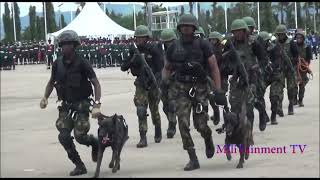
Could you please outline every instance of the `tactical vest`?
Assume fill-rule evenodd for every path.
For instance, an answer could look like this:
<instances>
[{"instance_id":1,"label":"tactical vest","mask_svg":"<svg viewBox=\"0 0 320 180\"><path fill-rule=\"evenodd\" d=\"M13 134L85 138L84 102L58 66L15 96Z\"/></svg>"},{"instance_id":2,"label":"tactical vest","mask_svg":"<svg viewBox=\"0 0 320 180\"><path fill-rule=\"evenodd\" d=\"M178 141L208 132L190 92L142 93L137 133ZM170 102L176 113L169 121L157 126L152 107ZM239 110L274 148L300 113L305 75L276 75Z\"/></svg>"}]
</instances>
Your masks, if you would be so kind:
<instances>
[{"instance_id":1,"label":"tactical vest","mask_svg":"<svg viewBox=\"0 0 320 180\"><path fill-rule=\"evenodd\" d=\"M202 40L200 39L194 39L189 49L186 48L181 39L180 39L174 42L176 47L175 48L173 52L172 58L170 63L173 65L173 70L179 72L179 71L183 71L186 69L183 69L184 65L190 62L192 62L199 63L202 67L203 69L207 69L207 62L204 57L203 51L201 47L201 44Z\"/></svg>"},{"instance_id":2,"label":"tactical vest","mask_svg":"<svg viewBox=\"0 0 320 180\"><path fill-rule=\"evenodd\" d=\"M253 47L252 46L255 40L255 38L253 37L251 38L249 38L248 42L246 42L242 44L236 44L235 42L235 48L239 56L247 71L249 71L253 66L258 65L259 65L258 62L257 58L253 51Z\"/></svg>"},{"instance_id":3,"label":"tactical vest","mask_svg":"<svg viewBox=\"0 0 320 180\"><path fill-rule=\"evenodd\" d=\"M57 70L55 75L56 79L53 81L57 82L55 83L55 87L57 91L58 99L61 100L69 102L77 102L86 99L90 96L93 95L93 90L91 84L91 83L86 76L83 67L84 69L84 59L77 55L75 61L71 64L66 66L63 62L63 60L62 56L57 59Z\"/></svg>"}]
</instances>

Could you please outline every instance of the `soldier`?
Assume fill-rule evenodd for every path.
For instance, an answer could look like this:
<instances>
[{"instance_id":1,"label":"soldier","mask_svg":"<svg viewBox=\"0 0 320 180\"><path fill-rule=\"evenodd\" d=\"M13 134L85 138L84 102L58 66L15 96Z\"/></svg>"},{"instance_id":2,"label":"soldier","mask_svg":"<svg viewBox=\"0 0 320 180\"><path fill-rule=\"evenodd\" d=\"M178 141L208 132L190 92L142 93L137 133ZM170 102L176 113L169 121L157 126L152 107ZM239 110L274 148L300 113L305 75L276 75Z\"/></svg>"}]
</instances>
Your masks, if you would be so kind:
<instances>
[{"instance_id":1,"label":"soldier","mask_svg":"<svg viewBox=\"0 0 320 180\"><path fill-rule=\"evenodd\" d=\"M270 92L271 112L272 110L271 117L271 124L273 125L277 125L278 123L276 119L276 117L277 113L280 117L284 114L279 110L281 109L282 110L283 88L284 90L285 84L285 74L289 74L289 72L294 75L294 71L292 63L290 59L287 54L289 52L291 52L291 48L294 49L294 45L293 42L288 41L285 34L286 32L286 27L283 25L279 25L276 29L276 34L277 38L275 42L271 45L269 49L270 59L272 63L272 70L271 81ZM291 46L292 47L287 50L289 51L287 52L283 49L286 43L287 43L289 47Z\"/></svg>"},{"instance_id":2,"label":"soldier","mask_svg":"<svg viewBox=\"0 0 320 180\"><path fill-rule=\"evenodd\" d=\"M155 134L154 139L156 143L160 143L162 138L161 125L161 120L158 108L158 105L160 101L160 93L158 88L159 82L161 79L161 70L163 66L162 54L159 50L154 44L148 43L148 38L149 40L151 34L146 26L141 25L136 28L134 35L136 37L136 41L139 53L135 48L135 53L131 47L130 50L130 55L128 59L121 64L121 70L126 71L130 68L132 74L137 77L134 83L136 87L134 98L134 103L137 109L137 113L139 124L140 140L138 144L137 143L137 148L147 147L147 141L146 134L148 129L147 124L147 113L148 103L150 106L150 110L151 114L152 122L155 127ZM146 77L144 74L146 70L146 66L142 63L140 58L143 58L143 55L148 65L152 70L151 75L154 74L157 82L149 83L147 78L151 78L150 74Z\"/></svg>"},{"instance_id":3,"label":"soldier","mask_svg":"<svg viewBox=\"0 0 320 180\"><path fill-rule=\"evenodd\" d=\"M4 69L3 68L4 59L5 55L5 47L0 41L0 70Z\"/></svg>"},{"instance_id":4,"label":"soldier","mask_svg":"<svg viewBox=\"0 0 320 180\"><path fill-rule=\"evenodd\" d=\"M101 87L94 71L88 62L81 57L75 52L75 48L81 44L77 33L71 30L66 30L61 33L58 38L59 40L59 45L62 49L63 56L59 56L52 66L52 73L46 88L44 96L40 102L40 106L42 109L46 107L48 103L48 99L54 87L57 89L58 100L62 100L61 106L58 107L59 111L59 117L56 122L56 126L59 132L59 141L67 152L69 159L77 166L74 170L70 172L70 176L74 176L88 173L87 172L86 168L79 155L73 142L73 138L70 133L74 128L74 135L77 142L84 145L92 145L92 159L95 163L97 161L98 141L93 135L87 135L90 127L89 120L89 113L90 101L89 96L93 95L93 92L91 84L92 83L94 87L95 101L92 111L92 117L95 118L100 114L100 107Z\"/></svg>"},{"instance_id":5,"label":"soldier","mask_svg":"<svg viewBox=\"0 0 320 180\"><path fill-rule=\"evenodd\" d=\"M221 87L224 92L227 92L228 90L228 74L223 74L221 70L223 62L222 58L223 48L224 48L222 42L223 38L221 34L219 32L215 31L209 34L209 41L211 44L213 48L213 51L217 60L218 66L219 66L221 81ZM220 112L219 108L211 98L209 100L210 104L213 109L214 115L210 117L211 121L212 119L215 126L216 125L220 122Z\"/></svg>"},{"instance_id":6,"label":"soldier","mask_svg":"<svg viewBox=\"0 0 320 180\"><path fill-rule=\"evenodd\" d=\"M171 101L168 97L168 91L170 84L170 80L168 79L162 79L160 86L161 90L161 98L163 105L163 110L167 117L169 123L167 131L167 138L173 138L176 132L176 126L177 122L176 117L176 109L175 100ZM172 43L174 41L177 39L175 32L171 29L166 29L161 32L162 49L164 53L164 60L166 61L165 53L168 48Z\"/></svg>"},{"instance_id":7,"label":"soldier","mask_svg":"<svg viewBox=\"0 0 320 180\"><path fill-rule=\"evenodd\" d=\"M298 51L296 43L286 35L287 31L287 29L285 25L278 25L276 28L275 33L277 37L276 41L277 47L281 49L280 55L287 63L291 63L293 70L293 72L290 65L289 64L290 68L285 69L284 74L284 76L286 80L287 90L288 99L289 101L288 112L289 116L294 114L294 110L293 106L295 103L296 99L295 95L297 94L296 81L296 73L295 71L297 63L298 57ZM279 116L283 115L282 105L283 99L283 91L280 97L279 101L280 100L279 104L277 108L279 108Z\"/></svg>"},{"instance_id":8,"label":"soldier","mask_svg":"<svg viewBox=\"0 0 320 180\"><path fill-rule=\"evenodd\" d=\"M40 46L40 62L41 64L45 64L46 62L45 63L46 55L46 46L44 41L42 40L41 39Z\"/></svg>"},{"instance_id":9,"label":"soldier","mask_svg":"<svg viewBox=\"0 0 320 180\"><path fill-rule=\"evenodd\" d=\"M15 64L14 55L15 55L13 43L12 45L8 44L7 53L8 51L7 56L7 64L6 62L7 69L11 70L11 69L15 70Z\"/></svg>"},{"instance_id":10,"label":"soldier","mask_svg":"<svg viewBox=\"0 0 320 180\"><path fill-rule=\"evenodd\" d=\"M249 87L248 89L249 93L247 99L246 98L247 104L247 117L251 124L251 131L253 128L254 114L253 109L256 101L259 101L257 94L257 88L258 78L261 74L260 73L260 64L265 67L267 62L263 48L257 40L248 35L248 27L244 20L240 19L237 19L232 22L231 28L231 32L235 35L232 39L232 44L233 42L235 48L239 55L242 62L243 63L249 78ZM241 89L238 88L234 85L236 84L235 79L230 79L230 96L231 112L238 112L241 108L241 94L246 93ZM265 119L260 119L259 128L262 132L266 127L266 121L261 121ZM251 136L251 140L250 144L253 144L253 139Z\"/></svg>"},{"instance_id":11,"label":"soldier","mask_svg":"<svg viewBox=\"0 0 320 180\"><path fill-rule=\"evenodd\" d=\"M272 72L272 65L270 59L270 52L273 47L274 47L274 43L271 42L271 37L268 32L264 31L261 31L259 34L259 35L263 41L261 44L264 48L265 52L266 51L269 64L268 63L267 69L266 67L264 72L265 84L265 88L263 94L265 94L265 91L268 86L272 84L271 83L272 79L271 80Z\"/></svg>"},{"instance_id":12,"label":"soldier","mask_svg":"<svg viewBox=\"0 0 320 180\"><path fill-rule=\"evenodd\" d=\"M181 33L181 37L179 40L173 41L172 45L167 49L166 56L167 60L164 69L164 79L169 78L173 81L169 88L169 99L175 101L176 107L176 113L178 117L179 128L183 144L183 149L188 152L190 160L184 168L185 171L188 171L200 168L197 156L194 148L194 144L190 134L190 114L192 108L193 114L193 122L195 127L204 139L206 148L206 155L208 158L212 158L215 150L211 134L213 133L207 124L208 118L208 100L209 92L211 89L207 80L208 73L207 68L210 68L210 75L214 82L214 87L217 92L215 97L218 99L224 98L226 103L226 98L223 93L220 92L220 75L215 56L213 54L212 49L208 41L204 41L203 39L194 37L195 30L198 29L198 21L193 15L187 14L180 17L180 20L177 26L177 30ZM221 103L223 101L217 101L217 104Z\"/></svg>"},{"instance_id":13,"label":"soldier","mask_svg":"<svg viewBox=\"0 0 320 180\"><path fill-rule=\"evenodd\" d=\"M51 39L49 39L48 42L46 49L47 61L47 69L50 69L50 67L53 63L53 59L54 49L55 49L53 44L51 44Z\"/></svg>"},{"instance_id":14,"label":"soldier","mask_svg":"<svg viewBox=\"0 0 320 180\"><path fill-rule=\"evenodd\" d=\"M32 53L34 61L34 64L39 64L38 54L39 50L39 45L36 40L34 40L33 45L33 51L32 52L34 53Z\"/></svg>"},{"instance_id":15,"label":"soldier","mask_svg":"<svg viewBox=\"0 0 320 180\"><path fill-rule=\"evenodd\" d=\"M306 44L305 42L305 38L306 36L304 31L297 31L295 38L297 42L297 45L299 53L299 57L297 67L297 75L298 79L297 79L299 87L299 91L297 90L294 91L297 92L298 92L298 103L300 107L303 107L304 106L303 101L305 91L305 87L309 80L309 79L307 75L309 72L312 76L312 72L309 68L309 65L312 58L312 52L311 47ZM295 87L298 88L298 86ZM295 97L297 96L296 94Z\"/></svg>"},{"instance_id":16,"label":"soldier","mask_svg":"<svg viewBox=\"0 0 320 180\"><path fill-rule=\"evenodd\" d=\"M265 54L267 54L263 46L264 41L261 37L254 33L256 25L254 19L251 17L247 16L247 17L242 18L246 23L248 27L249 31L248 30L249 38L253 38L256 42L254 43L260 43L260 46L262 49L258 50L262 53L262 57L266 57L265 58L260 60L259 63L259 67L258 71L260 71L260 75L258 75L257 84L255 85L256 87L256 100L254 104L254 106L259 112L259 127L260 131L264 131L266 126L266 122L270 121L268 115L266 111L265 104L264 95L266 90L266 86L265 71L267 66L263 65L269 64ZM253 128L253 123L252 126Z\"/></svg>"}]
</instances>

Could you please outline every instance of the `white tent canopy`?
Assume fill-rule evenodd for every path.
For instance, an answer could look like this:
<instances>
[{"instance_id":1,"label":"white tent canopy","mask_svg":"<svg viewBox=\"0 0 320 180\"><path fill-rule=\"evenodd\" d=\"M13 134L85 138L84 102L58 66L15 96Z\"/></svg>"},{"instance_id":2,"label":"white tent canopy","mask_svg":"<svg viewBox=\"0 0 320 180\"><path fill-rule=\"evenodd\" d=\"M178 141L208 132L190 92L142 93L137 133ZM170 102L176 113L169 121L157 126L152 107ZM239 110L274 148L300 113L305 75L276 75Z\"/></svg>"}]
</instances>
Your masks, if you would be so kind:
<instances>
[{"instance_id":1,"label":"white tent canopy","mask_svg":"<svg viewBox=\"0 0 320 180\"><path fill-rule=\"evenodd\" d=\"M60 33L66 30L73 30L78 33L79 36L94 36L99 37L97 36L106 37L111 36L111 38L122 35L131 36L134 34L134 31L129 30L125 28L124 28L109 18L99 6L96 2L90 3L92 2L86 2L85 6L75 19L72 22L62 29L49 35L49 36L53 36L57 37Z\"/></svg>"}]
</instances>

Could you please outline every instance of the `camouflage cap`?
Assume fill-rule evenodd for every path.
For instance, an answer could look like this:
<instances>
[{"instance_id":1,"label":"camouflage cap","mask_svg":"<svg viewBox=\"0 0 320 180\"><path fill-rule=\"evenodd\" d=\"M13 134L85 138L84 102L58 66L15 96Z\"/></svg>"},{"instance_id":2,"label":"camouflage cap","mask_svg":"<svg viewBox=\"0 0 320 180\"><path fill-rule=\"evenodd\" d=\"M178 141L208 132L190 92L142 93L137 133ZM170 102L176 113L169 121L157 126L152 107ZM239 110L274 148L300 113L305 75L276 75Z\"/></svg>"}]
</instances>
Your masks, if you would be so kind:
<instances>
[{"instance_id":1,"label":"camouflage cap","mask_svg":"<svg viewBox=\"0 0 320 180\"><path fill-rule=\"evenodd\" d=\"M198 23L198 19L197 21L196 17L191 14L185 14L181 16L177 26L177 30L179 30L181 25L190 25L194 26L197 31L199 25Z\"/></svg>"},{"instance_id":2,"label":"camouflage cap","mask_svg":"<svg viewBox=\"0 0 320 180\"><path fill-rule=\"evenodd\" d=\"M264 41L269 40L271 40L271 37L268 32L264 31L261 31L259 34L259 35Z\"/></svg>"},{"instance_id":3,"label":"camouflage cap","mask_svg":"<svg viewBox=\"0 0 320 180\"><path fill-rule=\"evenodd\" d=\"M231 25L231 31L239 30L241 29L248 30L248 27L244 20L240 19L237 19L233 21Z\"/></svg>"},{"instance_id":4,"label":"camouflage cap","mask_svg":"<svg viewBox=\"0 0 320 180\"><path fill-rule=\"evenodd\" d=\"M142 37L146 36L151 37L151 34L148 28L149 27L147 27L144 25L139 25L136 29L134 35L136 37Z\"/></svg>"},{"instance_id":5,"label":"camouflage cap","mask_svg":"<svg viewBox=\"0 0 320 180\"><path fill-rule=\"evenodd\" d=\"M217 40L222 41L223 37L222 36L219 32L215 31L213 33L212 31L209 35L209 39L219 39Z\"/></svg>"},{"instance_id":6,"label":"camouflage cap","mask_svg":"<svg viewBox=\"0 0 320 180\"><path fill-rule=\"evenodd\" d=\"M161 36L161 40L165 42L170 41L176 39L177 39L177 37L175 33L172 29L164 29L161 33L160 38Z\"/></svg>"},{"instance_id":7,"label":"camouflage cap","mask_svg":"<svg viewBox=\"0 0 320 180\"><path fill-rule=\"evenodd\" d=\"M244 17L242 18L246 23L248 27L256 27L256 26L255 22L253 18L249 16Z\"/></svg>"}]
</instances>

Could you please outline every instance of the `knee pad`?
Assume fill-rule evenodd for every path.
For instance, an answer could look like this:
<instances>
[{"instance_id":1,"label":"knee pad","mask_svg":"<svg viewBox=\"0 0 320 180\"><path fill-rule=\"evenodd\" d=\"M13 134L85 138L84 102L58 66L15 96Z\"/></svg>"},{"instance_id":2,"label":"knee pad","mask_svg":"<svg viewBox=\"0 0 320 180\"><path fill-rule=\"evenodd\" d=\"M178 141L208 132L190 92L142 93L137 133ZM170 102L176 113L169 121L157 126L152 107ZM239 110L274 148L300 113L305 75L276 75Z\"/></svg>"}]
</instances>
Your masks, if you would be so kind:
<instances>
[{"instance_id":1,"label":"knee pad","mask_svg":"<svg viewBox=\"0 0 320 180\"><path fill-rule=\"evenodd\" d=\"M93 144L93 142L92 142L94 137L92 136L94 135L85 135L81 134L79 135L75 135L75 138L78 143L81 144L88 146Z\"/></svg>"},{"instance_id":2,"label":"knee pad","mask_svg":"<svg viewBox=\"0 0 320 180\"><path fill-rule=\"evenodd\" d=\"M64 148L67 149L71 148L73 143L73 138L70 133L67 129L61 129L59 134L58 137L59 141Z\"/></svg>"},{"instance_id":3,"label":"knee pad","mask_svg":"<svg viewBox=\"0 0 320 180\"><path fill-rule=\"evenodd\" d=\"M147 111L146 107L142 106L137 106L137 112L138 118L145 118L147 115Z\"/></svg>"}]
</instances>

